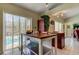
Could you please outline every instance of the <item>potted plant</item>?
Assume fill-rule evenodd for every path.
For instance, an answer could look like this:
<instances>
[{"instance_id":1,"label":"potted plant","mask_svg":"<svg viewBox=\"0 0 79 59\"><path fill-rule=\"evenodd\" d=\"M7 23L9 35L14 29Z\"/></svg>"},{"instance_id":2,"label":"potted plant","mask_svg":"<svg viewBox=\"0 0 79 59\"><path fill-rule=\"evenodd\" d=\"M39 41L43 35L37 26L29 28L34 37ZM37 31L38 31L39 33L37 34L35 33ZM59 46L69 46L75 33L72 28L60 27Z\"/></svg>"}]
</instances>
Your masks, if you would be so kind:
<instances>
[{"instance_id":1,"label":"potted plant","mask_svg":"<svg viewBox=\"0 0 79 59\"><path fill-rule=\"evenodd\" d=\"M49 22L50 24L49 19L51 18L47 15L44 15L40 17L44 19L44 28L46 32L48 32L49 26Z\"/></svg>"}]
</instances>

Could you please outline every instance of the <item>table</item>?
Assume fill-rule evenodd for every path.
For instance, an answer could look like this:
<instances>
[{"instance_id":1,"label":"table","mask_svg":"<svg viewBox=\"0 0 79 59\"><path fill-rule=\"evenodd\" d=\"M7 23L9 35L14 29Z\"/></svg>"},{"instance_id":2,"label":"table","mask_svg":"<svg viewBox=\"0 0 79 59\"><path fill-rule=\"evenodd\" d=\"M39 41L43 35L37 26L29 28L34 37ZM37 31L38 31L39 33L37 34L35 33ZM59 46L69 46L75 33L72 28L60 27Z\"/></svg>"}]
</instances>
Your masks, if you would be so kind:
<instances>
[{"instance_id":1,"label":"table","mask_svg":"<svg viewBox=\"0 0 79 59\"><path fill-rule=\"evenodd\" d=\"M39 55L43 55L43 40L51 40L50 43L51 41L50 45L51 43L51 47L52 45L52 39L55 38L55 54L57 54L57 35L53 33L54 34L48 33L34 33L30 34L22 34L21 37L22 40L22 36L25 35L32 38L36 38L37 42L38 40L39 46ZM21 44L21 50L24 50L22 48L23 46ZM53 46L50 50L52 51L53 50ZM21 40L21 42L22 42L22 41ZM22 51L21 52L22 54ZM52 54L52 53L51 52L51 54Z\"/></svg>"}]
</instances>

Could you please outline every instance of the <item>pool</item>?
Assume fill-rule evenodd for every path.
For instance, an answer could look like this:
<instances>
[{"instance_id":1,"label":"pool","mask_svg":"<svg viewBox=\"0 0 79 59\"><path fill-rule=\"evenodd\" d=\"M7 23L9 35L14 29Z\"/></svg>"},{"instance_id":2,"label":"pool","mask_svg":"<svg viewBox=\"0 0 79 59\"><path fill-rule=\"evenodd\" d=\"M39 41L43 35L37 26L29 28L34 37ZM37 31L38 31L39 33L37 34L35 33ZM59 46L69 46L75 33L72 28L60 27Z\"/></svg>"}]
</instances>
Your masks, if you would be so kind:
<instances>
[{"instance_id":1,"label":"pool","mask_svg":"<svg viewBox=\"0 0 79 59\"><path fill-rule=\"evenodd\" d=\"M19 42L19 36L14 36L13 40L11 36L7 36L6 39L6 45L12 44L12 42L17 43Z\"/></svg>"},{"instance_id":2,"label":"pool","mask_svg":"<svg viewBox=\"0 0 79 59\"><path fill-rule=\"evenodd\" d=\"M19 38L21 37L17 36L13 36L15 37L13 38L10 36L6 36L6 39L4 45L5 43L5 49L9 49L14 48L19 46L19 43L20 39ZM13 46L13 47L12 48L12 46Z\"/></svg>"}]
</instances>

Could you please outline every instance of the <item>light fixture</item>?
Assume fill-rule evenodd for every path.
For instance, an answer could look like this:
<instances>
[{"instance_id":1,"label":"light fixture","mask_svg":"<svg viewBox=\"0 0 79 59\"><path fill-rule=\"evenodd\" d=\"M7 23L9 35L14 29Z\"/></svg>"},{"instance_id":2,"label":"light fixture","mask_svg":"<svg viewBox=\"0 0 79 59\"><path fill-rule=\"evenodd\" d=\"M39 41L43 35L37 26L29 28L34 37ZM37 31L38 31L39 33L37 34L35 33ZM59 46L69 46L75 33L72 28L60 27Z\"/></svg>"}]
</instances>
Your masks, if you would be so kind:
<instances>
[{"instance_id":1,"label":"light fixture","mask_svg":"<svg viewBox=\"0 0 79 59\"><path fill-rule=\"evenodd\" d=\"M60 11L54 14L51 15L54 16L56 18L60 18L64 17L64 15L65 11Z\"/></svg>"}]
</instances>

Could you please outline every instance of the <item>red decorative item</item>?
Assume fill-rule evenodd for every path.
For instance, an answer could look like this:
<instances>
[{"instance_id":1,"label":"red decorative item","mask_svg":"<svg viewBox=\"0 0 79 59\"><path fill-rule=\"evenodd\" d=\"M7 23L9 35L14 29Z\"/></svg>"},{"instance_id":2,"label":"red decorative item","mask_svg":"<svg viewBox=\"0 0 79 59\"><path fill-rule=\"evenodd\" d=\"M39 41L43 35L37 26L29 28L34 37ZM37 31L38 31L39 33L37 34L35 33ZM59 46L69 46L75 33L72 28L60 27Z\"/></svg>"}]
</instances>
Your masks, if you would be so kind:
<instances>
[{"instance_id":1,"label":"red decorative item","mask_svg":"<svg viewBox=\"0 0 79 59\"><path fill-rule=\"evenodd\" d=\"M79 30L76 30L76 37L79 42Z\"/></svg>"},{"instance_id":2,"label":"red decorative item","mask_svg":"<svg viewBox=\"0 0 79 59\"><path fill-rule=\"evenodd\" d=\"M44 32L44 19L40 18L42 19L39 19L37 23L38 23L38 32L40 33Z\"/></svg>"}]
</instances>

